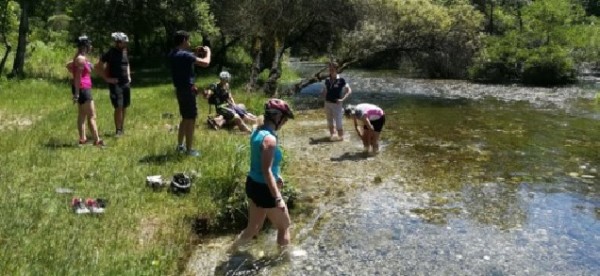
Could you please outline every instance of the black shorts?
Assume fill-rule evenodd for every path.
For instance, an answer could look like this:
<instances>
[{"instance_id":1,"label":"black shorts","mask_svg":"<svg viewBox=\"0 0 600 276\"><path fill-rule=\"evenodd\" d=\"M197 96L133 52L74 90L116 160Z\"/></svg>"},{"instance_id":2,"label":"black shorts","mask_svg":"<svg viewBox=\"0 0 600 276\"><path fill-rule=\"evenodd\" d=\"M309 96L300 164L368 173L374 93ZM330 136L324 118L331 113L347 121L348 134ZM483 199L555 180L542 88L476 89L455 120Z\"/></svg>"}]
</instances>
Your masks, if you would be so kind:
<instances>
[{"instance_id":1,"label":"black shorts","mask_svg":"<svg viewBox=\"0 0 600 276\"><path fill-rule=\"evenodd\" d=\"M196 95L192 91L191 87L184 89L180 88L176 88L177 99L178 101L180 114L183 119L196 119L198 115L198 111L196 101Z\"/></svg>"},{"instance_id":2,"label":"black shorts","mask_svg":"<svg viewBox=\"0 0 600 276\"><path fill-rule=\"evenodd\" d=\"M129 84L109 84L110 98L112 104L114 108L116 108L120 107L125 108L129 107L130 103L130 88Z\"/></svg>"},{"instance_id":3,"label":"black shorts","mask_svg":"<svg viewBox=\"0 0 600 276\"><path fill-rule=\"evenodd\" d=\"M380 119L374 120L369 120L374 129L375 132L381 132L385 123L385 115L384 115L379 118ZM367 129L367 126L364 126L364 129Z\"/></svg>"},{"instance_id":4,"label":"black shorts","mask_svg":"<svg viewBox=\"0 0 600 276\"><path fill-rule=\"evenodd\" d=\"M246 180L245 188L246 194L254 203L257 206L261 208L276 208L276 199L272 196L267 184L254 181L249 175Z\"/></svg>"},{"instance_id":5,"label":"black shorts","mask_svg":"<svg viewBox=\"0 0 600 276\"><path fill-rule=\"evenodd\" d=\"M80 89L78 95L78 99L77 101L80 105L93 100L92 96L91 89ZM72 91L73 90L76 88L72 87Z\"/></svg>"}]
</instances>

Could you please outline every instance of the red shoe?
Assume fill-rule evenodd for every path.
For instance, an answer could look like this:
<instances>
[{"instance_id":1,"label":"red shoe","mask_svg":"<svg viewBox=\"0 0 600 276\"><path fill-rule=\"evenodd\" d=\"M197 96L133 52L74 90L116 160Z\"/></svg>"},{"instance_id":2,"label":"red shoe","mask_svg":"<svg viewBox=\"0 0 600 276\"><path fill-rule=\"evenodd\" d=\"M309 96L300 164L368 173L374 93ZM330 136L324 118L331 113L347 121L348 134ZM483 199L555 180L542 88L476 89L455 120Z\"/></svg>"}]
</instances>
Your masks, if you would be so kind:
<instances>
[{"instance_id":1,"label":"red shoe","mask_svg":"<svg viewBox=\"0 0 600 276\"><path fill-rule=\"evenodd\" d=\"M98 200L90 198L87 198L85 204L87 208L88 209L93 213L97 214L104 213L105 209L104 208L104 203L100 204Z\"/></svg>"},{"instance_id":2,"label":"red shoe","mask_svg":"<svg viewBox=\"0 0 600 276\"><path fill-rule=\"evenodd\" d=\"M79 214L86 214L90 213L90 211L84 203L81 198L73 198L71 202L71 207L74 213Z\"/></svg>"},{"instance_id":3,"label":"red shoe","mask_svg":"<svg viewBox=\"0 0 600 276\"><path fill-rule=\"evenodd\" d=\"M85 145L87 143L87 139L80 139L78 143L80 144L78 145Z\"/></svg>"}]
</instances>

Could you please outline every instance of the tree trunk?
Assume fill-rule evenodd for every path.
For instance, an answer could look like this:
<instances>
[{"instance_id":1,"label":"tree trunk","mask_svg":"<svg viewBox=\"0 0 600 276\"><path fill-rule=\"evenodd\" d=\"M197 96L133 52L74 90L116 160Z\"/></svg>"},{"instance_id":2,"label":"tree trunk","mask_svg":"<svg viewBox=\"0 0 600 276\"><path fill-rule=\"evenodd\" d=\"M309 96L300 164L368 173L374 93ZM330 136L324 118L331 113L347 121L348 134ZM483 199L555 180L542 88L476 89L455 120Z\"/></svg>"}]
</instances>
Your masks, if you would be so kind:
<instances>
[{"instance_id":1,"label":"tree trunk","mask_svg":"<svg viewBox=\"0 0 600 276\"><path fill-rule=\"evenodd\" d=\"M23 0L19 2L21 6L20 22L19 27L19 32L18 43L12 71L10 74L10 77L24 77L24 71L25 55L27 43L27 38L29 31L29 12L30 4L29 0Z\"/></svg>"},{"instance_id":2,"label":"tree trunk","mask_svg":"<svg viewBox=\"0 0 600 276\"><path fill-rule=\"evenodd\" d=\"M271 65L269 76L263 88L264 93L270 97L277 97L278 87L278 80L281 76L281 62L285 49L285 43L280 43L279 39L275 39L274 48L274 56L273 61Z\"/></svg>"},{"instance_id":3,"label":"tree trunk","mask_svg":"<svg viewBox=\"0 0 600 276\"><path fill-rule=\"evenodd\" d=\"M262 37L255 37L254 41L253 50L253 61L250 74L248 83L246 85L246 91L254 91L257 85L258 75L259 77L261 64L262 46Z\"/></svg>"},{"instance_id":4,"label":"tree trunk","mask_svg":"<svg viewBox=\"0 0 600 276\"><path fill-rule=\"evenodd\" d=\"M9 55L12 49L12 47L6 38L7 37L3 35L3 40L6 50L0 62L0 76L3 75L5 65Z\"/></svg>"}]
</instances>

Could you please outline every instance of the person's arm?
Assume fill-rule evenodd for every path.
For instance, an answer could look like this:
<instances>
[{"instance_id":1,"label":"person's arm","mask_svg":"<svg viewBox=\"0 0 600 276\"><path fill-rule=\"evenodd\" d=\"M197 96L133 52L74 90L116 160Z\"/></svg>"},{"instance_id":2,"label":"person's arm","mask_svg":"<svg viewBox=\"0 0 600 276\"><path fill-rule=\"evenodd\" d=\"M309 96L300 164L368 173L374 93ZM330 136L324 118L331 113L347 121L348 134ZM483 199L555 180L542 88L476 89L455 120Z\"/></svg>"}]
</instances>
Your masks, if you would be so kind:
<instances>
[{"instance_id":1,"label":"person's arm","mask_svg":"<svg viewBox=\"0 0 600 276\"><path fill-rule=\"evenodd\" d=\"M109 78L111 77L106 74L106 63L102 61L102 58L95 64L94 68L94 72L102 78L105 82L112 84L114 84L118 83L118 80L115 78Z\"/></svg>"},{"instance_id":2,"label":"person's arm","mask_svg":"<svg viewBox=\"0 0 600 276\"><path fill-rule=\"evenodd\" d=\"M204 46L201 48L205 51L205 55L204 57L200 57L196 56L195 64L201 67L208 67L211 61L211 51L209 47L205 46Z\"/></svg>"},{"instance_id":3,"label":"person's arm","mask_svg":"<svg viewBox=\"0 0 600 276\"><path fill-rule=\"evenodd\" d=\"M81 80L82 73L86 62L85 58L81 56L79 56L74 60L72 68L74 69L73 74L73 84L75 93L73 95L73 102L77 101L79 95Z\"/></svg>"},{"instance_id":4,"label":"person's arm","mask_svg":"<svg viewBox=\"0 0 600 276\"><path fill-rule=\"evenodd\" d=\"M276 207L284 209L285 207L285 202L284 202L280 191L278 187L277 180L273 174L271 170L277 145L276 138L272 135L267 135L264 139L262 145L262 154L261 167L263 175L272 197L276 199Z\"/></svg>"},{"instance_id":5,"label":"person's arm","mask_svg":"<svg viewBox=\"0 0 600 276\"><path fill-rule=\"evenodd\" d=\"M355 116L352 116L355 129L359 137L362 139L362 134L358 126L357 120Z\"/></svg>"},{"instance_id":6,"label":"person's arm","mask_svg":"<svg viewBox=\"0 0 600 276\"><path fill-rule=\"evenodd\" d=\"M74 71L73 72L74 68L74 63L72 59L71 61L70 61L65 65L67 66L65 66L68 71L68 72L72 74Z\"/></svg>"},{"instance_id":7,"label":"person's arm","mask_svg":"<svg viewBox=\"0 0 600 276\"><path fill-rule=\"evenodd\" d=\"M363 122L365 126L367 126L368 129L372 131L374 130L374 128L371 123L368 119L368 116L367 115L363 115L363 117L361 119Z\"/></svg>"},{"instance_id":8,"label":"person's arm","mask_svg":"<svg viewBox=\"0 0 600 276\"><path fill-rule=\"evenodd\" d=\"M343 97L342 98L338 100L338 102L342 102L346 100L346 99L352 92L352 91L349 85L347 84L346 84L343 89L344 93Z\"/></svg>"},{"instance_id":9,"label":"person's arm","mask_svg":"<svg viewBox=\"0 0 600 276\"><path fill-rule=\"evenodd\" d=\"M128 63L127 67L127 71L128 83L131 83L132 80L131 77L130 65Z\"/></svg>"}]
</instances>

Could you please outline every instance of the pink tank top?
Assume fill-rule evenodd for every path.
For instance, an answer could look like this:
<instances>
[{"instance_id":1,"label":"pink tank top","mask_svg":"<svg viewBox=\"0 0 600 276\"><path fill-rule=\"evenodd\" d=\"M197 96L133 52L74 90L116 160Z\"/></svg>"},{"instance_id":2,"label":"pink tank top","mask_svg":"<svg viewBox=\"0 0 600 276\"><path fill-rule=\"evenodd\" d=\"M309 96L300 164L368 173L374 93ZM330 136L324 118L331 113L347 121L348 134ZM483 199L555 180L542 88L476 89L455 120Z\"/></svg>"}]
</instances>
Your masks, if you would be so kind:
<instances>
[{"instance_id":1,"label":"pink tank top","mask_svg":"<svg viewBox=\"0 0 600 276\"><path fill-rule=\"evenodd\" d=\"M80 84L80 88L83 89L90 89L92 88L91 71L91 63L90 63L86 61L83 69L81 75Z\"/></svg>"}]
</instances>

